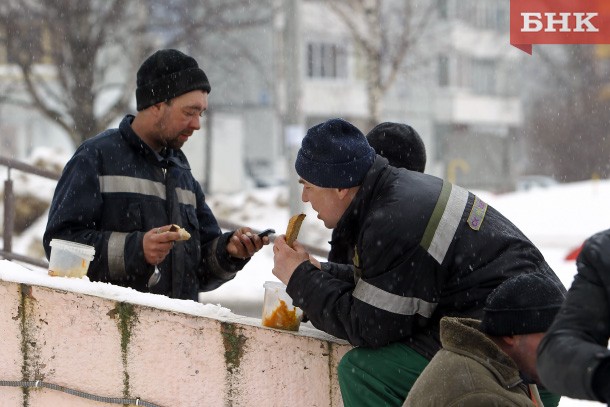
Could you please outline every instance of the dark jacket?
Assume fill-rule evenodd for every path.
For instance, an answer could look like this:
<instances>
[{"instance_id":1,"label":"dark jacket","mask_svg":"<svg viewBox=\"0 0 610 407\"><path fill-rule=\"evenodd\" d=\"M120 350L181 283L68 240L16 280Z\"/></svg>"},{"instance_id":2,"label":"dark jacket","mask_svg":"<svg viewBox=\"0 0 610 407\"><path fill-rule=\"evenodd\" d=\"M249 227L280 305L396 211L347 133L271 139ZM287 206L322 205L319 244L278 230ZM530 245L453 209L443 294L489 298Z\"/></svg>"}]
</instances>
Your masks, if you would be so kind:
<instances>
[{"instance_id":1,"label":"dark jacket","mask_svg":"<svg viewBox=\"0 0 610 407\"><path fill-rule=\"evenodd\" d=\"M338 232L355 250L355 273L331 268L321 273L308 261L298 266L290 280L287 289L296 304L301 307L316 327L358 346L379 347L400 340L430 359L440 347L438 324L442 316L456 316L480 318L487 295L504 280L517 274L539 270L548 275L551 282L563 287L538 250L510 221L469 192L433 176L388 166L385 158L378 155L354 199L337 225Z\"/></svg>"},{"instance_id":2,"label":"dark jacket","mask_svg":"<svg viewBox=\"0 0 610 407\"><path fill-rule=\"evenodd\" d=\"M585 243L577 261L578 272L567 294L566 300L544 338L538 349L538 372L543 384L550 390L574 398L610 402L608 398L602 400L603 393L610 395L610 375L608 368L610 361L610 351L607 347L610 334L610 229L590 237Z\"/></svg>"},{"instance_id":3,"label":"dark jacket","mask_svg":"<svg viewBox=\"0 0 610 407\"><path fill-rule=\"evenodd\" d=\"M532 394L535 398L538 406L542 406L536 386L529 386L522 381L516 363L479 329L480 322L476 320L456 318L443 318L440 323L440 332L443 349L438 352L421 374L410 391L404 405L415 407L425 406L430 407L462 407L512 406L533 407Z\"/></svg>"},{"instance_id":4,"label":"dark jacket","mask_svg":"<svg viewBox=\"0 0 610 407\"><path fill-rule=\"evenodd\" d=\"M215 218L207 205L200 185L193 177L187 160L182 151L170 150L161 158L135 134L130 126L134 116L127 115L122 121L118 129L110 129L82 143L65 167L54 194L43 243L48 258L51 250L49 243L54 238L77 242L94 246L96 255L89 268L88 277L93 281L103 281L148 292L146 284L155 267L145 262L142 242L144 234L153 228L174 223L183 227L192 235L190 240L177 242L165 260L158 266L162 274L161 281L149 291L176 298L197 300L199 291L213 289L234 277L237 270L242 268L245 262L231 258L225 250L230 233L222 234Z\"/></svg>"}]
</instances>

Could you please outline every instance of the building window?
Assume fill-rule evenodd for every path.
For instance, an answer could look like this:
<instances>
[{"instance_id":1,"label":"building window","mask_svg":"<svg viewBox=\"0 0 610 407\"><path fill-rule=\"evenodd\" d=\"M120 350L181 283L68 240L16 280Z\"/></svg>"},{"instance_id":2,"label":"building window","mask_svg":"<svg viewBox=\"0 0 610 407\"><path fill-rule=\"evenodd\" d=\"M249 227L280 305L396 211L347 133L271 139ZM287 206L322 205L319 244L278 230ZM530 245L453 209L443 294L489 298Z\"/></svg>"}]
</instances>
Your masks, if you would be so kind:
<instances>
[{"instance_id":1,"label":"building window","mask_svg":"<svg viewBox=\"0 0 610 407\"><path fill-rule=\"evenodd\" d=\"M485 95L496 95L496 63L492 60L485 60L475 59L471 61L470 79L471 77L471 87L474 93Z\"/></svg>"},{"instance_id":2,"label":"building window","mask_svg":"<svg viewBox=\"0 0 610 407\"><path fill-rule=\"evenodd\" d=\"M486 29L498 31L504 31L508 29L509 6L508 2L495 2L475 0L461 0L457 9L457 15L459 19L479 29Z\"/></svg>"},{"instance_id":3,"label":"building window","mask_svg":"<svg viewBox=\"0 0 610 407\"><path fill-rule=\"evenodd\" d=\"M447 87L450 85L449 78L449 57L442 55L438 57L438 83L440 87Z\"/></svg>"},{"instance_id":4,"label":"building window","mask_svg":"<svg viewBox=\"0 0 610 407\"><path fill-rule=\"evenodd\" d=\"M448 17L448 0L437 0L438 11L440 19L446 20Z\"/></svg>"},{"instance_id":5,"label":"building window","mask_svg":"<svg viewBox=\"0 0 610 407\"><path fill-rule=\"evenodd\" d=\"M309 43L307 46L307 76L311 78L347 78L347 54L345 49L342 45L331 43Z\"/></svg>"}]
</instances>

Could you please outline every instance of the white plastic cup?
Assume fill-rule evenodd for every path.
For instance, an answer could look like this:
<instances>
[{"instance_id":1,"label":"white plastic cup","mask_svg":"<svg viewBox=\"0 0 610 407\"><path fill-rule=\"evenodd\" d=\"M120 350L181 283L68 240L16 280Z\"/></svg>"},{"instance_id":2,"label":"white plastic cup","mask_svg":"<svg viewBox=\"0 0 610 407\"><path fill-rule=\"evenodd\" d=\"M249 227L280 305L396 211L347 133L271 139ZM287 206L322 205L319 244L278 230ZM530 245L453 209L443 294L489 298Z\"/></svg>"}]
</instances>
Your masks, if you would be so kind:
<instances>
[{"instance_id":1,"label":"white plastic cup","mask_svg":"<svg viewBox=\"0 0 610 407\"><path fill-rule=\"evenodd\" d=\"M94 258L95 252L95 248L91 246L64 240L54 239L50 243L51 251L48 274L52 276L60 276L81 278L87 273L90 262Z\"/></svg>"},{"instance_id":2,"label":"white plastic cup","mask_svg":"<svg viewBox=\"0 0 610 407\"><path fill-rule=\"evenodd\" d=\"M292 298L286 292L286 286L280 282L266 281L264 284L265 291L262 315L262 325L273 328L294 331L298 331L299 329L303 313L301 309L293 305Z\"/></svg>"}]
</instances>

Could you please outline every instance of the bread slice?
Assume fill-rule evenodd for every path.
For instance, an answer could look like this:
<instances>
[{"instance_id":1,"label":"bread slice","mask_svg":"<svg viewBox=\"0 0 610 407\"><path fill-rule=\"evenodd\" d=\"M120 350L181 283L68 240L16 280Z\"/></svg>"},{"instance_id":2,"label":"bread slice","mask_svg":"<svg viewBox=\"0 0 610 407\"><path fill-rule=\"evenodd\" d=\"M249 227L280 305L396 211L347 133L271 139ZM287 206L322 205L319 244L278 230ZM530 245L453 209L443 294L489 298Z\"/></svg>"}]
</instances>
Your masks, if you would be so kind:
<instances>
[{"instance_id":1,"label":"bread slice","mask_svg":"<svg viewBox=\"0 0 610 407\"><path fill-rule=\"evenodd\" d=\"M288 245L292 248L294 242L297 238L303 221L306 215L302 213L292 216L289 220L286 233L286 241Z\"/></svg>"},{"instance_id":2,"label":"bread slice","mask_svg":"<svg viewBox=\"0 0 610 407\"><path fill-rule=\"evenodd\" d=\"M178 225L174 224L172 224L169 230L169 231L173 232L177 232L180 234L180 238L177 240L189 240L191 236L190 233L183 228Z\"/></svg>"}]
</instances>

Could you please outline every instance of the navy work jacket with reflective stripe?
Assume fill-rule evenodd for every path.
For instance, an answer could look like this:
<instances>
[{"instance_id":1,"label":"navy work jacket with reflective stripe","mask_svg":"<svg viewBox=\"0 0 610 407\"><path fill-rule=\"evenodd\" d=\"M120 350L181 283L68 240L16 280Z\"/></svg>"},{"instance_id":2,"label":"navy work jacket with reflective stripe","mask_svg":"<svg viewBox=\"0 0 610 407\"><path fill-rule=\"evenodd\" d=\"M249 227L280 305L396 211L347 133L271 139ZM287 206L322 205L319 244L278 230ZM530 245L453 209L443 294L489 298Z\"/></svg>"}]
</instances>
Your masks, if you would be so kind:
<instances>
[{"instance_id":1,"label":"navy work jacket with reflective stripe","mask_svg":"<svg viewBox=\"0 0 610 407\"><path fill-rule=\"evenodd\" d=\"M385 158L378 155L354 199L338 223L335 235L342 247L355 247L354 265L347 267L343 264L325 263L321 272L309 262L304 262L295 271L288 284L287 291L316 327L357 346L379 347L394 342L404 342L429 359L440 349L439 322L442 316L481 318L486 296L506 278L525 272L543 272L549 276L549 283L563 287L538 250L513 223L468 191L436 177L389 166Z\"/></svg>"},{"instance_id":2,"label":"navy work jacket with reflective stripe","mask_svg":"<svg viewBox=\"0 0 610 407\"><path fill-rule=\"evenodd\" d=\"M188 162L182 151L170 150L162 158L143 142L130 127L134 116L127 115L122 121L118 129L110 129L82 143L66 166L56 188L43 241L48 258L51 249L49 243L54 238L77 242L94 246L96 254L87 274L91 280L109 282L147 292L146 284L154 268L145 261L142 243L144 234L151 229L174 223L183 227L192 235L188 241L176 242L171 252L159 266L163 278L150 291L176 298L197 300L198 292L215 288L232 278L246 262L230 258L226 251L226 244L230 234L222 234L217 222L205 200L201 187L192 175Z\"/></svg>"}]
</instances>

